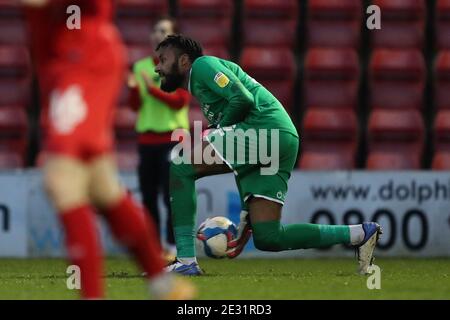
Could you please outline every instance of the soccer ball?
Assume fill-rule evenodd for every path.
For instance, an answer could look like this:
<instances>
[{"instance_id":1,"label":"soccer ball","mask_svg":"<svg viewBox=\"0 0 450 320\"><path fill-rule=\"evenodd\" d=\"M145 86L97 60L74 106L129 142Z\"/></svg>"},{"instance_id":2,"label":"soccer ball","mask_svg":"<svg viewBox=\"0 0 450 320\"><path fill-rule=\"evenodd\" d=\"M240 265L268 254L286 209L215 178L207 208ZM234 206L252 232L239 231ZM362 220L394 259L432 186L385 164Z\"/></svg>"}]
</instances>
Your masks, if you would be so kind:
<instances>
[{"instance_id":1,"label":"soccer ball","mask_svg":"<svg viewBox=\"0 0 450 320\"><path fill-rule=\"evenodd\" d=\"M228 241L235 239L237 235L237 228L235 224L230 220L225 217L219 216L217 217L209 218L203 222L200 226L197 231L197 238L202 246L206 256L213 258L218 259L226 257L227 245Z\"/></svg>"}]
</instances>

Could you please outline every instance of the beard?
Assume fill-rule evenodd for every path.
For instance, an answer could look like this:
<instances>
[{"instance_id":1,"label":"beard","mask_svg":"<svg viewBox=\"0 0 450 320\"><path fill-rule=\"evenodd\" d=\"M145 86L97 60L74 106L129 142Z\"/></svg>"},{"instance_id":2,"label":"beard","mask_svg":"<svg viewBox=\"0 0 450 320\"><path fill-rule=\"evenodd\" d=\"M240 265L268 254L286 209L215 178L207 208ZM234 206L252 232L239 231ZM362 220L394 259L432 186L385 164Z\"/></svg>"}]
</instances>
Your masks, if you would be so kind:
<instances>
[{"instance_id":1,"label":"beard","mask_svg":"<svg viewBox=\"0 0 450 320\"><path fill-rule=\"evenodd\" d=\"M164 76L161 82L161 89L166 92L172 92L179 88L181 88L183 84L184 80L185 77L179 71L177 67L178 66L174 64L171 69L170 73L164 75Z\"/></svg>"}]
</instances>

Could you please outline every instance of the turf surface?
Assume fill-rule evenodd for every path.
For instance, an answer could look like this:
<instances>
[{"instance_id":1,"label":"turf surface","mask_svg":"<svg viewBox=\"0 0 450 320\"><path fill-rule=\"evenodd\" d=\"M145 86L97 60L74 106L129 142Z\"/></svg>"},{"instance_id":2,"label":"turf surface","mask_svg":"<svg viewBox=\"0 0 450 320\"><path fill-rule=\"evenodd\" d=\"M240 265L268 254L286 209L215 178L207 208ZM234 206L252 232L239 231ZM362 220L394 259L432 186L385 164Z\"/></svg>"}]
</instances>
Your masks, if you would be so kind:
<instances>
[{"instance_id":1,"label":"turf surface","mask_svg":"<svg viewBox=\"0 0 450 320\"><path fill-rule=\"evenodd\" d=\"M450 259L379 259L375 262L381 269L381 290L369 290L366 285L367 276L356 275L356 261L351 259L253 259L219 260L203 259L199 262L207 274L201 277L191 278L199 290L199 299L346 299L450 299ZM0 259L0 299L77 299L77 292L66 288L66 263L59 259L33 259L29 260L11 259ZM115 258L107 260L106 277L107 299L147 299L146 288L140 273L128 259Z\"/></svg>"}]
</instances>

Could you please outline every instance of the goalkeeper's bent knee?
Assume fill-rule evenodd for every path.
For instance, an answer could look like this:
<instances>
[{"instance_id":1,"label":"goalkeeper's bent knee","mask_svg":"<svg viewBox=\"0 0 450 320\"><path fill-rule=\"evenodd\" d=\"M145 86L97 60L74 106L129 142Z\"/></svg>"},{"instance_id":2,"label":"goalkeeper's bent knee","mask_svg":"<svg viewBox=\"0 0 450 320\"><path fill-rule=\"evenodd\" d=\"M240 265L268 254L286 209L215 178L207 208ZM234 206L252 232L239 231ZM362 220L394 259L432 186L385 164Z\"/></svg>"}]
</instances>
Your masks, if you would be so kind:
<instances>
[{"instance_id":1,"label":"goalkeeper's bent knee","mask_svg":"<svg viewBox=\"0 0 450 320\"><path fill-rule=\"evenodd\" d=\"M252 223L253 237L254 244L257 249L264 251L271 251L275 252L284 250L282 243L283 230L280 221L268 221L266 222L262 222Z\"/></svg>"}]
</instances>

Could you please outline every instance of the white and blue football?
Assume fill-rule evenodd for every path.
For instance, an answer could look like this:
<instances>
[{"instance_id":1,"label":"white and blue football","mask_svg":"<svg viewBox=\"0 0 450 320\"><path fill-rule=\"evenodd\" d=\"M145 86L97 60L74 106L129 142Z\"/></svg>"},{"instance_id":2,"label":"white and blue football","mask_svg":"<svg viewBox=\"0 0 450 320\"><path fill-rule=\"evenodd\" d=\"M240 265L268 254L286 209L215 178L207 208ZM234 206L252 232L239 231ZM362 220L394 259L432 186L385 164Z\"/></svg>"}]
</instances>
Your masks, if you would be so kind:
<instances>
[{"instance_id":1,"label":"white and blue football","mask_svg":"<svg viewBox=\"0 0 450 320\"><path fill-rule=\"evenodd\" d=\"M206 256L213 258L218 259L226 257L227 245L228 241L235 239L237 235L237 227L232 221L227 218L222 216L217 217L209 218L203 222L200 226L197 231L197 238L200 242Z\"/></svg>"}]
</instances>

